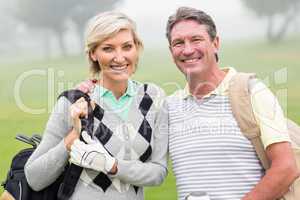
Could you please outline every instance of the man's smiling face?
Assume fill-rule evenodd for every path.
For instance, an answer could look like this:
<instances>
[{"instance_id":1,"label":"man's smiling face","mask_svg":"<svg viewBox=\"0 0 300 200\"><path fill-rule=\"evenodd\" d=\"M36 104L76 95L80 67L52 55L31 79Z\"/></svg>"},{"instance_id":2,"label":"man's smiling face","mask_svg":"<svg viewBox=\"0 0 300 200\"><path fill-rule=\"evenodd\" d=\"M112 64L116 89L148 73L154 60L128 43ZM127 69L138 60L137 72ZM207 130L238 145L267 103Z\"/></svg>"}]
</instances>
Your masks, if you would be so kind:
<instances>
[{"instance_id":1,"label":"man's smiling face","mask_svg":"<svg viewBox=\"0 0 300 200\"><path fill-rule=\"evenodd\" d=\"M215 54L217 53L219 46L219 39L218 37L211 39L207 31L207 26L199 23L194 20L183 20L176 23L172 29L170 35L171 36L170 49L175 63L181 72L182 72L187 76L200 73L208 70L211 66L216 64L216 59Z\"/></svg>"}]
</instances>

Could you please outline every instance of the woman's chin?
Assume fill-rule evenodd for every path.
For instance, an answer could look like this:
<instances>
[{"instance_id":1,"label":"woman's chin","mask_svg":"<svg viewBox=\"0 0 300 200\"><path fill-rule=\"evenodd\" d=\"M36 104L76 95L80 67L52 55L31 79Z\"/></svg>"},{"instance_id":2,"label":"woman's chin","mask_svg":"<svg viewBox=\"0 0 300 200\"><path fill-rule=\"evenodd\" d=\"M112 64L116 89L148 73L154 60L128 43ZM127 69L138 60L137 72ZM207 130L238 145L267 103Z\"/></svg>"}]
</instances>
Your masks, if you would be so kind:
<instances>
[{"instance_id":1,"label":"woman's chin","mask_svg":"<svg viewBox=\"0 0 300 200\"><path fill-rule=\"evenodd\" d=\"M118 74L115 74L111 76L110 77L109 79L114 82L118 83L120 82L124 82L128 81L128 80L130 77L130 75L126 73L122 73Z\"/></svg>"}]
</instances>

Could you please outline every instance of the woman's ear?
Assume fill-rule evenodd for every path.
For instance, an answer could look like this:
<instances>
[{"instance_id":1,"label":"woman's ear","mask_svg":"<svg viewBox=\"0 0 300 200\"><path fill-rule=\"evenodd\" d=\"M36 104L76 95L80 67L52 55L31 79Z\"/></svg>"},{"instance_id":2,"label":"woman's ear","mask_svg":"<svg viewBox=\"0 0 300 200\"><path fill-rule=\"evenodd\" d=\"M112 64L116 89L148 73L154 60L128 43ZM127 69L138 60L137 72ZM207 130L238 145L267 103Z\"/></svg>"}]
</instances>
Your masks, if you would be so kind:
<instances>
[{"instance_id":1,"label":"woman's ear","mask_svg":"<svg viewBox=\"0 0 300 200\"><path fill-rule=\"evenodd\" d=\"M94 52L93 51L89 53L90 57L93 62L97 62L97 58Z\"/></svg>"}]
</instances>

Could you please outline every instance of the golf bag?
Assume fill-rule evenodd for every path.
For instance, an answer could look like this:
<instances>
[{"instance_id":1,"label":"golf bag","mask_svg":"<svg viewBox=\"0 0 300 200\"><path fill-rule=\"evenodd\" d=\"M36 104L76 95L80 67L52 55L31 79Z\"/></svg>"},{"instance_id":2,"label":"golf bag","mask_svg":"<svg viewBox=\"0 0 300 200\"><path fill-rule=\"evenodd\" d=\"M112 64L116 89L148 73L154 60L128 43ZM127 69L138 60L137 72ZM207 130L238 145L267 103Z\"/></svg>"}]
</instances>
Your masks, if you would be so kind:
<instances>
[{"instance_id":1,"label":"golf bag","mask_svg":"<svg viewBox=\"0 0 300 200\"><path fill-rule=\"evenodd\" d=\"M30 188L26 179L24 171L24 167L31 154L32 154L37 147L43 137L35 134L30 137L23 135L17 135L16 139L31 145L32 147L24 149L19 152L13 157L9 171L6 179L2 184L5 190L3 194L0 196L0 200L68 200L71 196L79 179L82 169L83 168L73 164L67 164L64 171L54 182L44 189L40 191L35 191ZM78 98L84 97L88 104L88 118L81 119L82 127L82 131L84 130L91 134L93 129L93 111L90 104L90 99L88 95L78 90L70 90L62 93L59 98L63 96L67 98L73 104ZM82 137L79 138L82 140Z\"/></svg>"}]
</instances>

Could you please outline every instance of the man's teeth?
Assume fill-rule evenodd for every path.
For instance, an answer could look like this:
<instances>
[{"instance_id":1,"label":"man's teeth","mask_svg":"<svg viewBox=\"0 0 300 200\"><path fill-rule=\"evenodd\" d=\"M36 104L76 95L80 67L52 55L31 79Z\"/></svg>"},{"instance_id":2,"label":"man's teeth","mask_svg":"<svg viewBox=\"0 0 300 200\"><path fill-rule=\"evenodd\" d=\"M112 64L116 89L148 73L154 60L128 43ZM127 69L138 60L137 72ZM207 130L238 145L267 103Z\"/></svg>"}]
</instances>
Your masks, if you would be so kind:
<instances>
[{"instance_id":1,"label":"man's teeth","mask_svg":"<svg viewBox=\"0 0 300 200\"><path fill-rule=\"evenodd\" d=\"M200 59L188 59L183 61L186 63L191 63L196 62Z\"/></svg>"}]
</instances>

